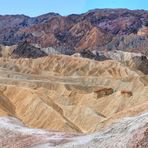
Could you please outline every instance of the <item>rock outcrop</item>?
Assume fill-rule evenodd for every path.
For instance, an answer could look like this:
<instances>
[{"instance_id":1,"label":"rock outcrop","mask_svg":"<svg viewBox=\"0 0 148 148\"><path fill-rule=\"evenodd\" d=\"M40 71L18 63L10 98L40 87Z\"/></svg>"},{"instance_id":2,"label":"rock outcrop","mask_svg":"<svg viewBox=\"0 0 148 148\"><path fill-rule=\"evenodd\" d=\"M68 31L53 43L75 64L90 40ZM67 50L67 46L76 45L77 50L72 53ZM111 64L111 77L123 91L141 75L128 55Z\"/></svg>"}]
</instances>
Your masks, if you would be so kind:
<instances>
[{"instance_id":1,"label":"rock outcrop","mask_svg":"<svg viewBox=\"0 0 148 148\"><path fill-rule=\"evenodd\" d=\"M26 42L19 43L17 47L13 50L11 57L16 58L35 58L47 56L47 55L49 55L44 52L39 49L41 48L36 48L38 47L33 46L27 42L25 41Z\"/></svg>"},{"instance_id":2,"label":"rock outcrop","mask_svg":"<svg viewBox=\"0 0 148 148\"><path fill-rule=\"evenodd\" d=\"M97 95L97 98L99 98L109 95L113 93L113 89L111 88L102 88L98 89L94 91Z\"/></svg>"}]
</instances>

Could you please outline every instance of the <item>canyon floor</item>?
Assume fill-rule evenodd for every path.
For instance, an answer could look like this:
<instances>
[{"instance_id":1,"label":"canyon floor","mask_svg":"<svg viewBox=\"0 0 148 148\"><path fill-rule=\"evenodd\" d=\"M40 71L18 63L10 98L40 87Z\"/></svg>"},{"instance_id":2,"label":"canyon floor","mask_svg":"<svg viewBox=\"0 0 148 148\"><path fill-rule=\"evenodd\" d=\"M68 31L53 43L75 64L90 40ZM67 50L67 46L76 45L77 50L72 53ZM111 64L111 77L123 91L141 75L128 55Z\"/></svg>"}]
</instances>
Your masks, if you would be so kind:
<instances>
[{"instance_id":1,"label":"canyon floor","mask_svg":"<svg viewBox=\"0 0 148 148\"><path fill-rule=\"evenodd\" d=\"M148 75L137 69L130 63L125 63L114 60L97 61L79 57L60 55L53 55L35 59L29 58L24 58L14 59L1 57L0 60L0 138L0 147L7 148L11 147L15 148L46 147L91 147L95 148L122 147L135 147L148 148L148 142Z\"/></svg>"}]
</instances>

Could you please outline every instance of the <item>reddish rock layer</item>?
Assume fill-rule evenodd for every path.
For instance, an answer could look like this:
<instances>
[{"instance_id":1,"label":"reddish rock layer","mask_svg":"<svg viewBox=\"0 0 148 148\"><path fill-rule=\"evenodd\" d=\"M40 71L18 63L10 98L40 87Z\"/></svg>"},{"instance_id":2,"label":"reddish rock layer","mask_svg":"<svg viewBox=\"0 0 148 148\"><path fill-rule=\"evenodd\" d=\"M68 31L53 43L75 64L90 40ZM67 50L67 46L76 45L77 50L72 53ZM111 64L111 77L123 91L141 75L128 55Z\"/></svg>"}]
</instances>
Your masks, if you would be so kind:
<instances>
[{"instance_id":1,"label":"reddish rock layer","mask_svg":"<svg viewBox=\"0 0 148 148\"><path fill-rule=\"evenodd\" d=\"M32 18L22 15L8 16L0 16L0 43L9 45L16 44L25 40L29 41L36 44L40 44L43 47L53 46L53 47L65 49L74 49L78 51L86 49L91 50L97 49L96 50L106 49L111 50L115 49L133 51L146 51L148 44L148 39L146 35L146 29L139 30L144 27L148 26L148 11L138 10L133 10L133 11L125 9L96 9L80 15L75 15L75 14L64 17L57 14L51 13L47 14L37 17Z\"/></svg>"}]
</instances>

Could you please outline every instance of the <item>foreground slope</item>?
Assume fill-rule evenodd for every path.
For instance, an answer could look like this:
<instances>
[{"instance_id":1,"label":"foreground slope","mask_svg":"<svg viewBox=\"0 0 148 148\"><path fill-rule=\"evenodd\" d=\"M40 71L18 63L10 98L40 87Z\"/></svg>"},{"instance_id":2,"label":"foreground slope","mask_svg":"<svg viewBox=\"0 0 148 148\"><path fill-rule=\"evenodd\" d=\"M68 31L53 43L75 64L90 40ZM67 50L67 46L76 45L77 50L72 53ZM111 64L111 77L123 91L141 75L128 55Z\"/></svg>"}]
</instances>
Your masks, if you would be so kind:
<instances>
[{"instance_id":1,"label":"foreground slope","mask_svg":"<svg viewBox=\"0 0 148 148\"><path fill-rule=\"evenodd\" d=\"M118 122L107 128L96 133L87 135L81 134L72 134L56 132L42 130L40 129L32 129L28 128L22 123L17 119L10 117L0 117L0 147L7 148L11 147L16 148L28 148L26 147L33 148L49 148L53 147L60 148L90 148L88 147L97 148L110 148L108 147L117 148L121 148L125 147L130 148L147 148L148 146L148 114L146 113L139 116L133 117L124 118Z\"/></svg>"}]
</instances>

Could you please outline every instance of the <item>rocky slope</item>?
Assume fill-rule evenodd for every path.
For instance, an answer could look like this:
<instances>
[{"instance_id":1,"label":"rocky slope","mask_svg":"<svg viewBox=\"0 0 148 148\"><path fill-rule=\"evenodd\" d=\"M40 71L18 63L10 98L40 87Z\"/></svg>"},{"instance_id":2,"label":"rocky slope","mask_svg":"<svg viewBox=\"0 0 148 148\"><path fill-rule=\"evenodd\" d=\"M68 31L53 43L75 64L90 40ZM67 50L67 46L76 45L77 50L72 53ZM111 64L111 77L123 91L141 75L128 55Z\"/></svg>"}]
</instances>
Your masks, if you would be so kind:
<instances>
[{"instance_id":1,"label":"rocky slope","mask_svg":"<svg viewBox=\"0 0 148 148\"><path fill-rule=\"evenodd\" d=\"M73 50L80 51L85 49L90 50L100 50L104 49L111 50L122 50L138 52L148 53L148 38L147 34L148 18L148 11L140 10L115 9L114 9L96 9L80 15L73 14L65 17L58 14L51 13L47 14L37 17L31 18L27 16L21 15L13 15L15 16L8 15L4 16L0 16L0 44L13 45L26 40L34 44L38 44L42 47L53 47Z\"/></svg>"},{"instance_id":2,"label":"rocky slope","mask_svg":"<svg viewBox=\"0 0 148 148\"><path fill-rule=\"evenodd\" d=\"M87 50L83 50L79 52L74 51L74 50L58 48L49 47L47 48L40 48L38 45L29 43L30 42L24 41L26 42L19 43L18 45L8 46L0 45L0 57L11 58L32 58L45 57L49 55L70 55L74 57L80 57L92 59L99 61L109 60L110 59L118 61L123 63L129 67L133 69L137 69L144 73L144 74L148 74L148 56L146 56L146 54L131 52L120 51L120 50L109 51L103 50L105 51L100 51L96 50L92 51Z\"/></svg>"},{"instance_id":3,"label":"rocky slope","mask_svg":"<svg viewBox=\"0 0 148 148\"><path fill-rule=\"evenodd\" d=\"M33 148L53 148L51 147L62 148L102 148L102 147L106 148L110 147L115 148L120 148L124 147L131 148L147 148L148 146L148 114L142 114L142 115L134 117L123 118L123 119L109 127L99 132L97 132L93 134L86 135L82 134L72 134L56 132L42 130L40 129L32 129L28 128L17 119L10 117L1 117L0 120L0 147L7 148L11 147L16 148L28 148L26 147Z\"/></svg>"},{"instance_id":4,"label":"rocky slope","mask_svg":"<svg viewBox=\"0 0 148 148\"><path fill-rule=\"evenodd\" d=\"M113 50L115 51L98 51L88 52L87 50L87 52L89 56L87 56L87 58L92 58L96 60L102 60L100 59L105 60L110 59L118 61L122 63L123 63L129 67L133 69L137 69L144 73L144 74L148 74L148 56L145 55L145 54L130 52L126 52L118 50ZM85 57L83 54L80 54L80 56ZM91 54L91 57L90 56Z\"/></svg>"}]
</instances>

